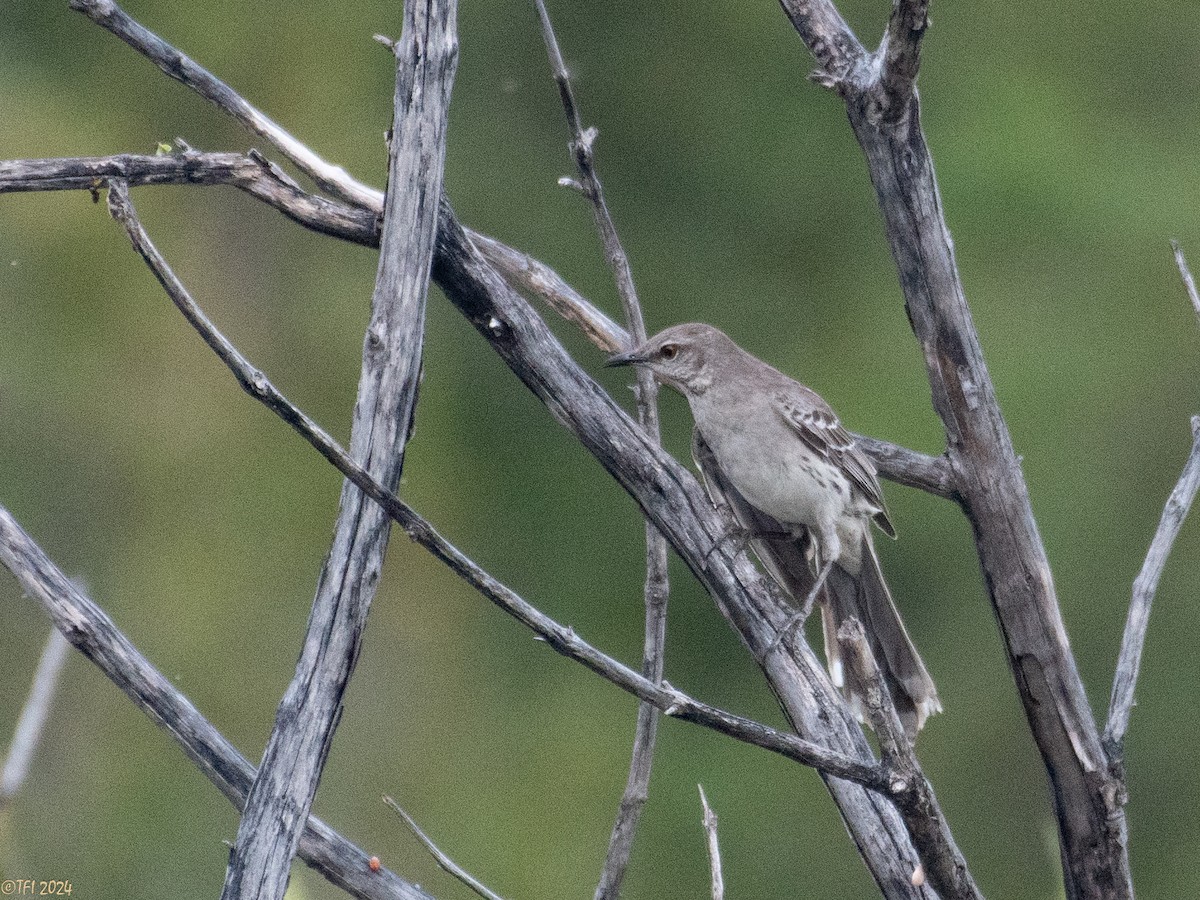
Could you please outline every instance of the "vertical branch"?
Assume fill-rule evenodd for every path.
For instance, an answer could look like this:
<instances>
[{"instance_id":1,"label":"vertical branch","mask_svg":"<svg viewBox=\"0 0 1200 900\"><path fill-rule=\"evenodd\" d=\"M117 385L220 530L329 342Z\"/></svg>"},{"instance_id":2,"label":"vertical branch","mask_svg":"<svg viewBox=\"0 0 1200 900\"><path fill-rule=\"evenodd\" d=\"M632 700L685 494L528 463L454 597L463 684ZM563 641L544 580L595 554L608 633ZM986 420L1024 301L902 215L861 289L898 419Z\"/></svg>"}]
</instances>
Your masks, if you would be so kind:
<instances>
[{"instance_id":1,"label":"vertical branch","mask_svg":"<svg viewBox=\"0 0 1200 900\"><path fill-rule=\"evenodd\" d=\"M391 492L399 485L405 444L412 425L420 372L426 300L442 187L447 115L457 57L456 0L413 0L405 4L403 34L394 47L397 62L393 125L379 264L351 433L351 455ZM390 518L348 481L343 487L333 543L319 580L305 641L294 677L279 706L274 727L241 820L222 895L223 900L249 898L280 899L286 888L290 863L314 797L342 708L343 696L360 652L362 635L390 536Z\"/></svg>"},{"instance_id":2,"label":"vertical branch","mask_svg":"<svg viewBox=\"0 0 1200 900\"><path fill-rule=\"evenodd\" d=\"M926 24L924 3L919 0L893 0L893 17L882 53L869 54L850 41L832 0L780 0L811 53L836 77L822 79L845 99L850 124L865 155L905 299L909 321L924 354L934 405L946 431L948 456L956 477L960 501L973 526L978 556L1030 728L1048 773L1059 830L1067 897L1132 899L1125 816L1119 803L1096 722L1075 663L1057 601L1051 570L1036 526L1026 484L984 358L960 278L930 154L922 132L915 83L918 45Z\"/></svg>"},{"instance_id":3,"label":"vertical branch","mask_svg":"<svg viewBox=\"0 0 1200 900\"><path fill-rule=\"evenodd\" d=\"M57 629L52 628L33 678L29 695L20 715L3 769L0 773L0 808L21 790L53 703L60 673L70 645Z\"/></svg>"},{"instance_id":4,"label":"vertical branch","mask_svg":"<svg viewBox=\"0 0 1200 900\"><path fill-rule=\"evenodd\" d=\"M584 129L572 86L544 0L535 0L550 63L571 132L570 148L575 159L583 192L590 202L607 261L615 280L630 336L636 346L648 337L630 266L604 197L603 188L595 168L593 147L597 133L594 128ZM594 896L596 900L617 897L626 872L641 811L647 799L659 716L658 709L645 701L639 706L628 778L610 838L608 852ZM644 588L645 618L642 674L655 683L661 682L664 672L666 627L669 592L667 542L647 518L645 523L646 575ZM635 396L638 422L657 444L661 441L656 384L650 372L639 370L636 374Z\"/></svg>"},{"instance_id":5,"label":"vertical branch","mask_svg":"<svg viewBox=\"0 0 1200 900\"><path fill-rule=\"evenodd\" d=\"M702 785L698 786L703 811L702 822L706 837L706 844L710 865L711 900L724 900L724 888L718 831L718 817L709 804Z\"/></svg>"}]
</instances>

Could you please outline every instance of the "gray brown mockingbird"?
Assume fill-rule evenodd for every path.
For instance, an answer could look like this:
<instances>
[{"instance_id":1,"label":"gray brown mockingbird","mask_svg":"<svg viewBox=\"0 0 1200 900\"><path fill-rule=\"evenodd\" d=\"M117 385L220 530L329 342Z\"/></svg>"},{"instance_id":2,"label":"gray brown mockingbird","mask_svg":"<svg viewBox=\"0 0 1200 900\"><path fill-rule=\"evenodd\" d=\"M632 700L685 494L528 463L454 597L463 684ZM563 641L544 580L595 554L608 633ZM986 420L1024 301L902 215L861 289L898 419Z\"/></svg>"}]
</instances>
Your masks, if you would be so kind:
<instances>
[{"instance_id":1,"label":"gray brown mockingbird","mask_svg":"<svg viewBox=\"0 0 1200 900\"><path fill-rule=\"evenodd\" d=\"M836 636L841 623L852 616L860 620L910 740L930 715L941 710L934 683L908 635L882 575L872 539L871 522L894 538L875 469L820 395L741 349L726 334L711 326L696 323L672 326L630 351L611 356L606 365L640 365L688 399L698 432L694 450L711 495L729 503L767 569L802 608L801 620L815 597L821 600L826 654L832 680L861 711L862 688L847 681ZM779 632L784 638L794 622Z\"/></svg>"}]
</instances>

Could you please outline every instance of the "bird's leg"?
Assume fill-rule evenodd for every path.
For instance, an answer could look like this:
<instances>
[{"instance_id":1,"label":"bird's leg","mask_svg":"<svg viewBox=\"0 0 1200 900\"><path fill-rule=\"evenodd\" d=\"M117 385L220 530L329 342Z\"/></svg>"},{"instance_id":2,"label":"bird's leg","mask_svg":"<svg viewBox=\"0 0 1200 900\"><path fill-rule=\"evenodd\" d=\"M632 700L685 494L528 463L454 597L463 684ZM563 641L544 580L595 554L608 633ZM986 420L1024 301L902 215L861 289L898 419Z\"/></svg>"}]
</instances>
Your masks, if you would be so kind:
<instances>
[{"instance_id":1,"label":"bird's leg","mask_svg":"<svg viewBox=\"0 0 1200 900\"><path fill-rule=\"evenodd\" d=\"M795 628L803 624L810 614L815 601L826 580L833 563L832 559L823 564L820 569L813 585L801 606L784 624L777 632L771 643L763 654L764 658L775 651L784 641L788 639Z\"/></svg>"},{"instance_id":2,"label":"bird's leg","mask_svg":"<svg viewBox=\"0 0 1200 900\"><path fill-rule=\"evenodd\" d=\"M833 564L833 559L830 559L821 566L813 586L810 590L804 601L798 614L802 620L807 618L811 611L815 601L828 576Z\"/></svg>"},{"instance_id":3,"label":"bird's leg","mask_svg":"<svg viewBox=\"0 0 1200 900\"><path fill-rule=\"evenodd\" d=\"M704 555L706 566L712 555L727 543L731 544L734 557L744 552L751 541L756 539L785 538L793 537L792 532L784 530L763 530L748 528L736 522L731 522L724 528L719 536Z\"/></svg>"}]
</instances>

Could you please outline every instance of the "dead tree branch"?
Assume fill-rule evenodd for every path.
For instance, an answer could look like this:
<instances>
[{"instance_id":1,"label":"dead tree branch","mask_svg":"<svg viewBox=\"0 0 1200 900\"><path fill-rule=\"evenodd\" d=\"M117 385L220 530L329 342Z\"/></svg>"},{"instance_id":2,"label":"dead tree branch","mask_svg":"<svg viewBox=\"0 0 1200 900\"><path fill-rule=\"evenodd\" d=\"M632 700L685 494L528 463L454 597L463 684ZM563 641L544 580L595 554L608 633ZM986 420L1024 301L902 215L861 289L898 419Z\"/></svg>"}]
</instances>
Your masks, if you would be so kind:
<instances>
[{"instance_id":1,"label":"dead tree branch","mask_svg":"<svg viewBox=\"0 0 1200 900\"><path fill-rule=\"evenodd\" d=\"M54 699L60 674L70 645L57 629L53 629L48 637L33 678L29 694L18 721L0 777L0 808L18 794L26 778Z\"/></svg>"},{"instance_id":2,"label":"dead tree branch","mask_svg":"<svg viewBox=\"0 0 1200 900\"><path fill-rule=\"evenodd\" d=\"M397 61L388 191L385 203L380 257L351 432L351 454L390 492L399 485L406 441L412 427L420 372L426 301L437 220L437 199L441 194L449 100L457 61L456 0L406 2L402 37L394 49ZM281 900L301 827L311 806L342 710L342 699L360 652L362 636L389 540L391 522L385 513L348 481L343 488L332 547L323 566L297 671L278 708L275 725L241 820L222 895L223 900Z\"/></svg>"},{"instance_id":3,"label":"dead tree branch","mask_svg":"<svg viewBox=\"0 0 1200 900\"><path fill-rule=\"evenodd\" d=\"M702 785L697 785L699 792L703 810L702 823L706 837L706 846L710 864L710 879L712 900L724 900L724 886L718 832L718 817L709 804Z\"/></svg>"},{"instance_id":4,"label":"dead tree branch","mask_svg":"<svg viewBox=\"0 0 1200 900\"><path fill-rule=\"evenodd\" d=\"M875 790L883 789L882 774L877 766L701 703L666 684L657 685L578 638L573 629L555 622L491 576L442 537L427 521L383 487L321 428L291 402L221 334L182 285L128 209L117 186L118 198L109 202L125 226L136 248L177 308L231 372L244 390L282 418L354 485L383 508L406 533L497 606L541 636L557 652L580 663L640 699L649 701L672 717L699 724Z\"/></svg>"},{"instance_id":5,"label":"dead tree branch","mask_svg":"<svg viewBox=\"0 0 1200 900\"><path fill-rule=\"evenodd\" d=\"M844 622L837 635L850 671L846 675L860 686L867 705L865 714L879 741L884 768L888 771L889 786L905 817L921 857L921 864L913 870L912 883L917 884L927 877L943 898L982 898L971 876L965 859L953 841L933 795L932 787L925 777L904 729L877 663L872 654L861 622L852 617Z\"/></svg>"},{"instance_id":6,"label":"dead tree branch","mask_svg":"<svg viewBox=\"0 0 1200 900\"><path fill-rule=\"evenodd\" d=\"M535 0L549 59L571 133L570 148L575 160L584 196L589 200L608 266L614 276L627 327L635 345L648 337L631 267L607 205L595 164L593 145L598 132L593 128L584 129L570 78L544 0ZM637 826L648 796L659 714L654 705L644 702L639 706L627 783L619 805L603 867L594 895L595 900L618 897L627 870ZM669 592L667 542L648 520L645 524L646 574L644 590L645 616L642 674L657 683L663 680ZM656 383L650 371L640 370L636 373L635 396L638 422L652 439L661 443Z\"/></svg>"},{"instance_id":7,"label":"dead tree branch","mask_svg":"<svg viewBox=\"0 0 1200 900\"><path fill-rule=\"evenodd\" d=\"M152 61L164 74L186 85L231 115L250 131L266 138L320 187L334 196L359 206L382 210L383 194L356 181L343 169L328 163L249 103L230 87L214 77L188 57L127 15L113 0L70 0L69 7L82 13Z\"/></svg>"},{"instance_id":8,"label":"dead tree branch","mask_svg":"<svg viewBox=\"0 0 1200 900\"><path fill-rule=\"evenodd\" d=\"M238 808L243 806L256 770L138 650L103 611L90 600L62 573L5 509L0 506L0 563L14 575L24 592L43 606L56 628L155 723L172 737L198 769ZM432 900L428 894L383 867L376 873L369 868L369 856L315 817L309 815L299 845L299 856L331 882L361 900Z\"/></svg>"},{"instance_id":9,"label":"dead tree branch","mask_svg":"<svg viewBox=\"0 0 1200 900\"><path fill-rule=\"evenodd\" d=\"M1134 702L1134 692L1140 669L1141 660L1151 609L1160 578L1180 530L1200 487L1200 416L1193 416L1191 423L1193 442L1192 450L1181 474L1167 501L1141 570L1135 581L1112 690L1108 716L1104 734L1104 742L1115 777L1124 782L1123 760L1124 740ZM1191 272L1178 242L1172 241L1173 253L1180 276L1195 312L1200 319L1200 298Z\"/></svg>"},{"instance_id":10,"label":"dead tree branch","mask_svg":"<svg viewBox=\"0 0 1200 900\"><path fill-rule=\"evenodd\" d=\"M456 863L433 842L418 825L415 821L393 798L386 796L382 800L399 815L418 840L434 858L438 866L486 900L504 900L500 896L492 891Z\"/></svg>"},{"instance_id":11,"label":"dead tree branch","mask_svg":"<svg viewBox=\"0 0 1200 900\"><path fill-rule=\"evenodd\" d=\"M538 318L477 253L446 203L442 205L433 274L450 298L511 367L635 498L700 578L759 662L799 733L819 737L834 751L867 761L870 751L858 726L833 689L810 647L799 645L794 658L780 653L764 654L788 616L783 602L743 553L721 542L728 523L708 503L696 480L646 438L587 376L580 372ZM930 896L907 881L918 862L900 816L889 802L855 784L826 776L826 781L868 866L886 897ZM230 110L244 122L248 112L233 103ZM196 76L194 63L184 75ZM268 135L274 144L287 143Z\"/></svg>"},{"instance_id":12,"label":"dead tree branch","mask_svg":"<svg viewBox=\"0 0 1200 900\"><path fill-rule=\"evenodd\" d=\"M915 78L915 52L903 52L911 65L893 59L888 82L881 79L888 66L862 48L829 0L781 0L782 6L823 71L821 80L843 96L852 128L865 154L914 332L924 354L935 407L946 429L948 455L964 510L972 522L980 561L1030 727L1048 773L1058 822L1067 893L1069 898L1132 898L1133 892L1128 860L1125 816L1114 791L1099 733L1073 658L1056 598L1052 576L1008 429L998 404L957 269L930 156L921 127L917 94L895 95L897 88ZM924 23L923 3L896 0L893 25L914 51Z\"/></svg>"},{"instance_id":13,"label":"dead tree branch","mask_svg":"<svg viewBox=\"0 0 1200 900\"><path fill-rule=\"evenodd\" d=\"M1160 578L1177 537L1200 487L1200 416L1194 416L1191 423L1193 442L1191 452L1178 481L1167 501L1141 570L1134 582L1132 596L1114 680L1104 740L1110 761L1119 771L1123 761L1123 744L1135 700L1134 696L1151 609Z\"/></svg>"}]
</instances>

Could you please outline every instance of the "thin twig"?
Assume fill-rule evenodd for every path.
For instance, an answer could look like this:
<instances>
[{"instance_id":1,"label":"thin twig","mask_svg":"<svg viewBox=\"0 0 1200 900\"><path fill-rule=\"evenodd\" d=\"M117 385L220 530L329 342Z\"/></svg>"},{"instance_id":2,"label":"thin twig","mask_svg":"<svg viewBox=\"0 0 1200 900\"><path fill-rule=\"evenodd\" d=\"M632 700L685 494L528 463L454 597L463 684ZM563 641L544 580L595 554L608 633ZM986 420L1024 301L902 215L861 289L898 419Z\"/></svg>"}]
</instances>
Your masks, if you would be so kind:
<instances>
[{"instance_id":1,"label":"thin twig","mask_svg":"<svg viewBox=\"0 0 1200 900\"><path fill-rule=\"evenodd\" d=\"M54 699L61 670L70 645L57 629L53 629L48 637L35 672L28 697L20 715L0 778L0 808L18 794L26 778Z\"/></svg>"},{"instance_id":2,"label":"thin twig","mask_svg":"<svg viewBox=\"0 0 1200 900\"><path fill-rule=\"evenodd\" d=\"M604 191L595 167L593 148L597 132L594 128L584 129L572 86L544 0L535 1L549 58L571 133L570 147L575 159L584 196L589 200L608 264L613 274L632 341L641 344L647 335L629 261L604 198ZM638 711L628 777L610 837L607 854L594 895L595 900L617 897L628 867L637 826L648 796L659 714L653 705L643 702ZM663 679L669 590L667 542L647 518L644 525L646 547L645 618L642 674L656 683ZM655 442L661 443L656 384L650 371L637 371L635 393L638 422Z\"/></svg>"},{"instance_id":3,"label":"thin twig","mask_svg":"<svg viewBox=\"0 0 1200 900\"><path fill-rule=\"evenodd\" d=\"M468 887L476 894L489 900L504 900L500 896L492 891L463 869L438 847L424 832L410 815L391 797L383 796L383 802L397 812L408 827L434 858L439 867Z\"/></svg>"},{"instance_id":4,"label":"thin twig","mask_svg":"<svg viewBox=\"0 0 1200 900\"><path fill-rule=\"evenodd\" d=\"M70 6L113 34L154 63L163 73L187 86L232 116L250 131L264 137L319 186L335 196L362 207L378 211L383 209L383 193L357 181L340 167L330 164L249 103L235 91L174 47L130 17L112 0L70 0Z\"/></svg>"},{"instance_id":5,"label":"thin twig","mask_svg":"<svg viewBox=\"0 0 1200 900\"><path fill-rule=\"evenodd\" d=\"M1175 260L1186 290L1196 315L1200 320L1200 295L1197 291L1196 284L1178 241L1172 239L1171 244Z\"/></svg>"},{"instance_id":6,"label":"thin twig","mask_svg":"<svg viewBox=\"0 0 1200 900\"><path fill-rule=\"evenodd\" d=\"M66 577L6 510L0 506L0 563L14 575L25 594L43 606L58 631L90 660L156 724L165 730L197 767L239 810L243 806L256 770L198 711L138 650L103 611ZM371 870L368 855L316 818L310 815L300 842L300 856L332 883L362 900L431 900L428 894L386 869Z\"/></svg>"},{"instance_id":7,"label":"thin twig","mask_svg":"<svg viewBox=\"0 0 1200 900\"><path fill-rule=\"evenodd\" d=\"M1200 416L1194 416L1191 421L1193 444L1189 457L1178 480L1167 501L1141 570L1134 582L1132 596L1114 680L1104 739L1110 762L1119 767L1123 753L1123 745L1134 703L1134 696L1151 609L1162 573L1186 517L1200 487ZM1186 273L1186 264L1181 262L1181 272ZM1191 274L1185 274L1185 284Z\"/></svg>"},{"instance_id":8,"label":"thin twig","mask_svg":"<svg viewBox=\"0 0 1200 900\"><path fill-rule=\"evenodd\" d=\"M703 809L702 823L706 836L707 851L710 863L710 879L712 900L724 900L724 886L718 832L718 817L709 804L702 785L697 784Z\"/></svg>"},{"instance_id":9,"label":"thin twig","mask_svg":"<svg viewBox=\"0 0 1200 900\"><path fill-rule=\"evenodd\" d=\"M336 441L290 401L215 327L166 263L130 210L121 182L110 187L110 210L124 224L134 246L178 309L232 373L244 390L278 415L351 482L382 507L412 540L424 547L487 598L542 637L554 650L576 661L639 699L647 700L671 716L716 730L873 790L884 790L882 774L875 765L702 703L665 684L658 685L581 640L570 627L559 624L491 576L442 537L426 520L373 479Z\"/></svg>"}]
</instances>

